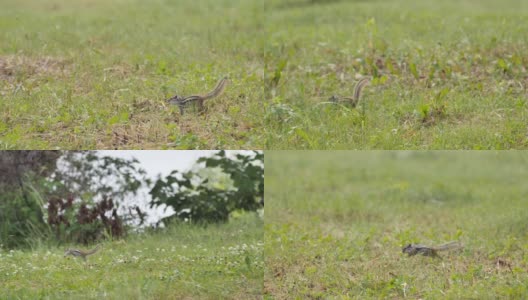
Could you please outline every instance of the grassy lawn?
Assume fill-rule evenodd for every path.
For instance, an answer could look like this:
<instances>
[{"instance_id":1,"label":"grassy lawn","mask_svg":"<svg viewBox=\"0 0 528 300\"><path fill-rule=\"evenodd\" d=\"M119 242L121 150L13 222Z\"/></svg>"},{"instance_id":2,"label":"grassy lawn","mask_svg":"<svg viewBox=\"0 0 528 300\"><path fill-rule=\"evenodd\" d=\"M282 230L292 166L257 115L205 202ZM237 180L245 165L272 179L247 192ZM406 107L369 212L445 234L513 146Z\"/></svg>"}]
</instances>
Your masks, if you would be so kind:
<instances>
[{"instance_id":1,"label":"grassy lawn","mask_svg":"<svg viewBox=\"0 0 528 300\"><path fill-rule=\"evenodd\" d=\"M263 45L262 2L255 0L202 0L154 1L124 0L111 1L95 0L64 1L56 0L32 0L28 1L0 0L0 145L0 149L117 149L162 149L167 148L190 149L261 149L264 144L261 127L264 70L262 57ZM203 116L192 110L181 117L177 108L166 104L164 100L176 94L185 96L204 93L212 89L218 80L227 74L232 80L222 96L206 101L207 113Z\"/></svg>"},{"instance_id":2,"label":"grassy lawn","mask_svg":"<svg viewBox=\"0 0 528 300\"><path fill-rule=\"evenodd\" d=\"M87 263L69 256L63 259L64 246L59 248L39 247L30 252L16 251L0 251L0 299L7 299L255 299L261 299L264 267L263 250L263 221L251 214L225 225L202 228L183 226L172 228L162 233L132 236L125 241L103 243L101 251L88 258Z\"/></svg>"},{"instance_id":3,"label":"grassy lawn","mask_svg":"<svg viewBox=\"0 0 528 300\"><path fill-rule=\"evenodd\" d=\"M526 299L528 295L528 230L528 153L512 152L375 152L267 151L266 156L266 214L264 254L265 258L265 299L297 299L346 298L431 299ZM440 252L440 259L418 255L409 257L402 253L402 247L410 242L434 246L454 240L460 240L465 246L462 251Z\"/></svg>"},{"instance_id":4,"label":"grassy lawn","mask_svg":"<svg viewBox=\"0 0 528 300\"><path fill-rule=\"evenodd\" d=\"M269 0L266 6L266 30L268 38L264 48L265 76L265 95L269 103L265 119L266 149L491 149L528 148L528 21L528 2L520 0L484 1L460 0L395 0L391 1ZM355 82L362 76L374 76L371 86L367 87L357 108L326 103L331 95L351 96Z\"/></svg>"}]
</instances>

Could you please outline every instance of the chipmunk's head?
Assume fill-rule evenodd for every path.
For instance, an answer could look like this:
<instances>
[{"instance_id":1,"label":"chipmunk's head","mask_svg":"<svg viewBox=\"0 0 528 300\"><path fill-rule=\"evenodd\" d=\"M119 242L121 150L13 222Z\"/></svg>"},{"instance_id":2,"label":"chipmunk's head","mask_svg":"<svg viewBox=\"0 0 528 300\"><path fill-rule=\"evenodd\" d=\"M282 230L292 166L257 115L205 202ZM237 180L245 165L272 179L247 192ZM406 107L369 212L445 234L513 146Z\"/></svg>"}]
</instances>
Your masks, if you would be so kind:
<instances>
[{"instance_id":1,"label":"chipmunk's head","mask_svg":"<svg viewBox=\"0 0 528 300\"><path fill-rule=\"evenodd\" d=\"M178 95L174 95L176 96L170 98L166 100L164 100L170 104L174 104L177 105L181 104L181 103L184 98Z\"/></svg>"},{"instance_id":2,"label":"chipmunk's head","mask_svg":"<svg viewBox=\"0 0 528 300\"><path fill-rule=\"evenodd\" d=\"M408 245L402 248L402 253L406 253L410 251L411 248L412 250L412 246L413 245L409 244Z\"/></svg>"}]
</instances>

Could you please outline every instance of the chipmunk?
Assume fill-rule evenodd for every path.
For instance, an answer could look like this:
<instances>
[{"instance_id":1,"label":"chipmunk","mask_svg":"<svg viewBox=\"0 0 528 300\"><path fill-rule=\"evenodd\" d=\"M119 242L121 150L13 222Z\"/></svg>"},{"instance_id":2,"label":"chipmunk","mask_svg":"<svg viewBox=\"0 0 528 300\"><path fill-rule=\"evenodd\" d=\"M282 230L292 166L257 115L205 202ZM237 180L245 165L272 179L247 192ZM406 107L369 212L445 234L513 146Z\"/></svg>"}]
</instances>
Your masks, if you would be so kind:
<instances>
[{"instance_id":1,"label":"chipmunk","mask_svg":"<svg viewBox=\"0 0 528 300\"><path fill-rule=\"evenodd\" d=\"M433 257L440 258L437 252L442 251L454 249L459 249L463 247L460 242L454 241L439 246L433 247L417 244L409 244L402 249L402 253L407 253L409 257L414 255L421 254L425 256L429 256Z\"/></svg>"},{"instance_id":2,"label":"chipmunk","mask_svg":"<svg viewBox=\"0 0 528 300\"><path fill-rule=\"evenodd\" d=\"M365 77L358 81L358 82L355 86L354 91L352 97L341 97L334 95L332 95L329 99L330 102L338 103L339 102L347 102L353 106L351 107L356 107L359 102L362 92L363 88L367 85L369 84L371 79L369 77Z\"/></svg>"},{"instance_id":3,"label":"chipmunk","mask_svg":"<svg viewBox=\"0 0 528 300\"><path fill-rule=\"evenodd\" d=\"M64 258L65 257L68 255L74 256L77 257L82 257L86 262L86 257L95 253L99 250L100 246L101 245L97 245L95 248L89 251L84 251L76 249L67 249L64 254Z\"/></svg>"},{"instance_id":4,"label":"chipmunk","mask_svg":"<svg viewBox=\"0 0 528 300\"><path fill-rule=\"evenodd\" d=\"M228 82L229 78L226 76L219 81L214 89L208 93L204 95L192 95L187 97L183 97L178 95L166 100L170 104L178 105L181 114L183 115L184 111L184 107L190 102L197 101L200 112L204 110L204 106L203 104L205 100L218 96L222 93L226 86Z\"/></svg>"}]
</instances>

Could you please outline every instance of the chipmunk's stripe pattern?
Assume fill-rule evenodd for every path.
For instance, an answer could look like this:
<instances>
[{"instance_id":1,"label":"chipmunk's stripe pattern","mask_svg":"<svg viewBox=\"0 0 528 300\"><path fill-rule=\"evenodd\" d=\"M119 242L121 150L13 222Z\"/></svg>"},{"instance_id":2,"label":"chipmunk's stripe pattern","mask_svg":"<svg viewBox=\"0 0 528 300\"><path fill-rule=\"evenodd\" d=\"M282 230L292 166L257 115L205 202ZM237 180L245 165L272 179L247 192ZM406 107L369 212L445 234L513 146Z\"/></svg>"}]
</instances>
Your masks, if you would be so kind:
<instances>
[{"instance_id":1,"label":"chipmunk's stripe pattern","mask_svg":"<svg viewBox=\"0 0 528 300\"><path fill-rule=\"evenodd\" d=\"M184 97L177 95L167 100L171 104L178 105L181 114L183 114L185 105L193 101L197 101L199 106L200 110L203 110L203 101L215 97L221 94L224 90L229 79L227 76L221 79L213 90L208 93L204 95L193 95L186 97Z\"/></svg>"},{"instance_id":2,"label":"chipmunk's stripe pattern","mask_svg":"<svg viewBox=\"0 0 528 300\"><path fill-rule=\"evenodd\" d=\"M89 251L84 251L76 249L70 249L66 250L64 256L70 255L76 257L82 257L85 261L86 259L86 257L95 253L99 250L100 246L101 245L97 245L95 248Z\"/></svg>"},{"instance_id":3,"label":"chipmunk's stripe pattern","mask_svg":"<svg viewBox=\"0 0 528 300\"><path fill-rule=\"evenodd\" d=\"M426 256L437 257L441 257L436 252L442 251L463 248L462 243L454 241L435 247L431 247L419 244L409 244L401 250L402 252L408 254L408 256L413 256L419 254Z\"/></svg>"}]
</instances>

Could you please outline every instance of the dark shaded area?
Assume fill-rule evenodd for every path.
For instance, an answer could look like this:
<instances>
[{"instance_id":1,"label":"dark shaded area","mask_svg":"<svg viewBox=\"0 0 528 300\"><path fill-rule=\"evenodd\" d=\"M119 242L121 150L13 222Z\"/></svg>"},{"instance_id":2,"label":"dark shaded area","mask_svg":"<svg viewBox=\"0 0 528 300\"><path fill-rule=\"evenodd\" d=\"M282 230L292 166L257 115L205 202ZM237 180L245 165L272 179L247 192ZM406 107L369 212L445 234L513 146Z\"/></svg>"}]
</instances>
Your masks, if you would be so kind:
<instances>
[{"instance_id":1,"label":"dark shaded area","mask_svg":"<svg viewBox=\"0 0 528 300\"><path fill-rule=\"evenodd\" d=\"M127 222L135 224L144 222L146 215L135 206L135 212L120 208L125 206L125 197L135 194L142 185L150 182L145 176L145 172L137 166L137 161L104 156L99 156L95 151L0 151L0 243L7 248L24 247L44 241L56 243L73 242L87 244L108 237L122 238L127 232ZM56 167L60 164L61 168Z\"/></svg>"},{"instance_id":2,"label":"dark shaded area","mask_svg":"<svg viewBox=\"0 0 528 300\"><path fill-rule=\"evenodd\" d=\"M102 235L105 230L110 233L112 237L119 238L126 235L126 231L122 219L119 215L112 199L106 197L101 201L90 207L84 203L76 210L73 204L73 195L65 199L54 197L48 200L48 222L55 234L57 240L64 236L69 237L70 240L77 243L88 244L101 239Z\"/></svg>"}]
</instances>

